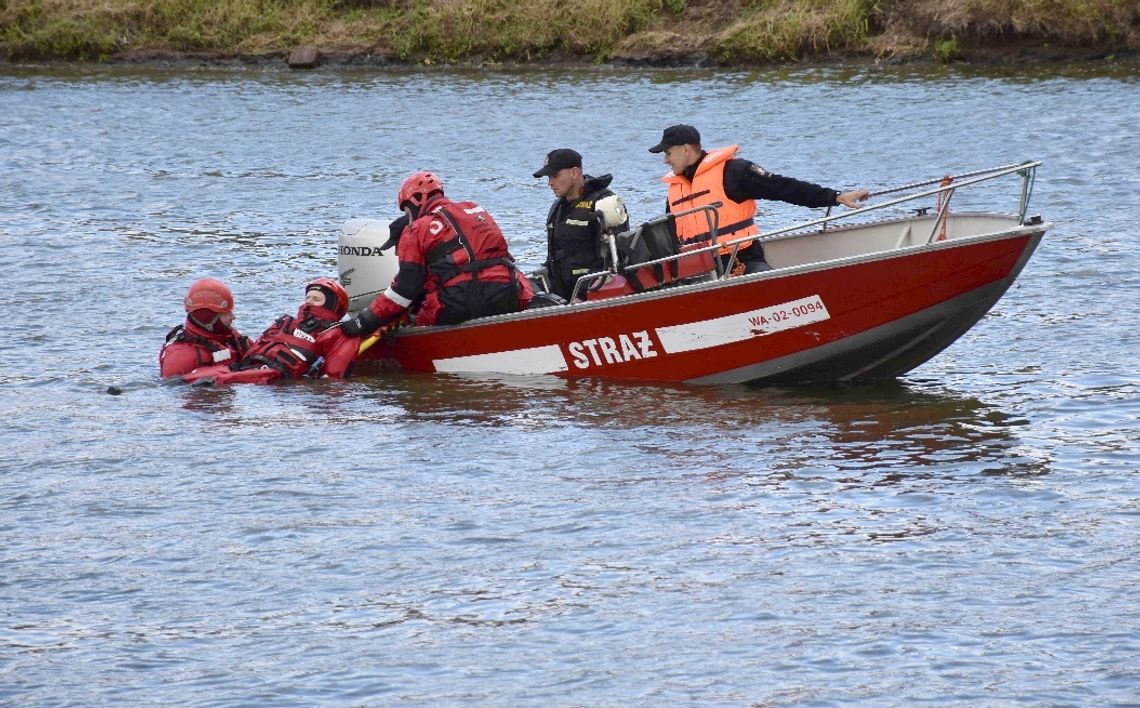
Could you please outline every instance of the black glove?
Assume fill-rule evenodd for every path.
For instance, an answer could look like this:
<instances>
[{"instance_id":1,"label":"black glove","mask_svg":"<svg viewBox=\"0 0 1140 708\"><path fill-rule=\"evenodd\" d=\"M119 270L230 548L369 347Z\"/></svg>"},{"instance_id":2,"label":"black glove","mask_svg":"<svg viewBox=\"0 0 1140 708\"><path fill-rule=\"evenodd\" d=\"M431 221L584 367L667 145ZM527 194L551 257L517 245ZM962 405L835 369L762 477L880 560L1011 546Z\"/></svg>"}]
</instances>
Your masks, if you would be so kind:
<instances>
[{"instance_id":1,"label":"black glove","mask_svg":"<svg viewBox=\"0 0 1140 708\"><path fill-rule=\"evenodd\" d=\"M382 252L390 247L397 245L403 231L409 224L409 219L406 213L389 223L389 239L378 249Z\"/></svg>"},{"instance_id":2,"label":"black glove","mask_svg":"<svg viewBox=\"0 0 1140 708\"><path fill-rule=\"evenodd\" d=\"M352 319L345 322L341 327L343 333L348 336L353 337L363 336L370 334L380 327L383 323L380 317L373 312L370 308L366 307Z\"/></svg>"}]
</instances>

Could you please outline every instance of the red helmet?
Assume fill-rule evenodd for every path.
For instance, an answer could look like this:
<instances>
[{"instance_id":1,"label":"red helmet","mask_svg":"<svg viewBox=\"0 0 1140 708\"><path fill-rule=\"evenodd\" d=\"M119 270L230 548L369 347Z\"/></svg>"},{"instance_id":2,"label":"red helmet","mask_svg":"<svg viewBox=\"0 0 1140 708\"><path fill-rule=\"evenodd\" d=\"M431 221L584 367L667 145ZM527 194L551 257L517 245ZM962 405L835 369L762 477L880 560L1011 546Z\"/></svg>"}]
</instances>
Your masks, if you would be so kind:
<instances>
[{"instance_id":1,"label":"red helmet","mask_svg":"<svg viewBox=\"0 0 1140 708\"><path fill-rule=\"evenodd\" d=\"M314 289L319 290L324 294L325 298L324 308L335 313L336 319L340 319L347 312L349 305L349 297L346 291L336 279L322 277L309 282L304 289L306 293Z\"/></svg>"},{"instance_id":2,"label":"red helmet","mask_svg":"<svg viewBox=\"0 0 1140 708\"><path fill-rule=\"evenodd\" d=\"M233 297L229 288L221 281L211 278L204 278L193 283L188 290L184 299L185 310L189 313L199 310L207 310L218 314L233 313Z\"/></svg>"},{"instance_id":3,"label":"red helmet","mask_svg":"<svg viewBox=\"0 0 1140 708\"><path fill-rule=\"evenodd\" d=\"M410 204L417 215L430 195L434 193L442 194L444 190L442 182L434 173L422 171L414 174L405 180L398 193L397 204L398 208L402 210L406 204Z\"/></svg>"}]
</instances>

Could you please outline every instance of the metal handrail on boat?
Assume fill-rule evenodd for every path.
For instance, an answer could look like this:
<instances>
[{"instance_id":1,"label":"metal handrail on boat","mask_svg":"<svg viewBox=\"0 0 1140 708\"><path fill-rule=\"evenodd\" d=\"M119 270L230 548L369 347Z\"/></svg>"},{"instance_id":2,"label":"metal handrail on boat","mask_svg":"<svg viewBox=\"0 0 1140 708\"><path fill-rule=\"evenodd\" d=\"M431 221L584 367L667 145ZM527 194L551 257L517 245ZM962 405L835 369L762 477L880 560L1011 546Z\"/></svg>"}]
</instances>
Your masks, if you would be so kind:
<instances>
[{"instance_id":1,"label":"metal handrail on boat","mask_svg":"<svg viewBox=\"0 0 1140 708\"><path fill-rule=\"evenodd\" d=\"M869 197L898 193L936 184L940 187L832 215L829 210L827 216L794 224L783 228L722 243L716 243L716 221L710 221L712 242L709 246L635 264L621 266L615 257L610 269L582 275L576 283L571 299L571 304L584 284L592 282L599 277L617 275L620 266L626 271L667 263L709 251L718 251L725 247L732 247L731 256L727 265L721 268L718 257L713 256L717 264L717 278L724 278L731 274L731 267L740 248L754 242L765 242L797 238L817 233L806 230L818 227L821 232L831 223L933 196L940 198L933 228L928 243L933 240L947 213L950 199L957 190L1018 172L1022 178L1022 188L1018 211L1018 223L1024 225L1036 169L1042 161L1029 161L1020 164L1013 164L906 184L872 192ZM673 214L674 218L705 209L713 209L719 205L708 205ZM645 223L652 224L671 217L667 214Z\"/></svg>"},{"instance_id":2,"label":"metal handrail on boat","mask_svg":"<svg viewBox=\"0 0 1140 708\"><path fill-rule=\"evenodd\" d=\"M643 235L664 224L674 221L679 218L700 212L704 212L708 227L708 236L700 238L699 241L707 240L715 247L719 230L719 208L724 204L720 201L678 212L672 212L649 220L641 224L637 229L625 232L605 234L603 238L609 252L610 264L609 269L583 274L577 279L568 304L573 303L578 295L598 279L614 275L620 271L640 268L642 263L622 265L617 241L619 237L629 236L630 240L626 247L631 250L636 248ZM691 249L681 252L680 248L681 244L677 244L677 253L644 263L651 265L667 263L695 253L700 253L708 249ZM719 259L713 259L718 278L725 272ZM736 249L732 251L734 258Z\"/></svg>"},{"instance_id":3,"label":"metal handrail on boat","mask_svg":"<svg viewBox=\"0 0 1140 708\"><path fill-rule=\"evenodd\" d=\"M908 191L921 187L936 184L947 186L958 180L984 175L989 175L993 177L1000 176L992 173L1002 170L1018 171L1024 169L1032 163L1026 163L1017 165L1012 164L986 169L915 182L872 192L868 195L868 198L889 194ZM826 216L830 216L832 207L828 206ZM1031 164L1031 169L1042 163L1037 162ZM826 222L821 230L826 230ZM1024 196L1023 202L1027 201Z\"/></svg>"},{"instance_id":4,"label":"metal handrail on boat","mask_svg":"<svg viewBox=\"0 0 1140 708\"><path fill-rule=\"evenodd\" d=\"M1037 167L1042 161L1032 161L1019 164L1004 165L989 169L966 173L894 187L873 192L870 196L898 193L910 189L932 185L939 185L938 189L932 189L841 213L801 222L763 234L739 238L734 241L711 245L701 249L685 252L686 257L700 252L718 250L725 246L734 246L733 257L743 244L759 243L806 236L805 230L815 227L824 227L829 223L843 219L851 219L858 215L886 209L925 197L953 194L956 190L1015 173L1020 174L1023 185L1018 211L1018 223L1024 223ZM643 268L679 258L682 254L636 264L625 268ZM947 196L939 207L939 212L944 216L951 199ZM723 278L732 271L727 269L718 276ZM938 225L936 218L935 234Z\"/></svg>"}]
</instances>

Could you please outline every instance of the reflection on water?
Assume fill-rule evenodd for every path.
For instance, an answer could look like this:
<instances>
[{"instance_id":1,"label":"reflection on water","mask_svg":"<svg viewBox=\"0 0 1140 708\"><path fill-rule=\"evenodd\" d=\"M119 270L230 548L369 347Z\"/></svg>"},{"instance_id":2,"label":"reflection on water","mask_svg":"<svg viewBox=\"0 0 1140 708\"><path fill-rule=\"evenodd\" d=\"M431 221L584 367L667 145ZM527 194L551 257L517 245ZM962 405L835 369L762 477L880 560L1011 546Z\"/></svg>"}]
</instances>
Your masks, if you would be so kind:
<instances>
[{"instance_id":1,"label":"reflection on water","mask_svg":"<svg viewBox=\"0 0 1140 708\"><path fill-rule=\"evenodd\" d=\"M827 437L837 470L863 471L882 470L886 482L897 481L899 475L973 476L980 472L1016 475L1044 474L1048 472L1048 459L1025 459L1012 453L1020 444L1017 431L1028 423L976 398L925 392L915 385L899 382L886 382L869 386L841 387L821 391L816 395L804 390L794 391L793 395L806 397L804 405L828 422Z\"/></svg>"},{"instance_id":2,"label":"reflection on water","mask_svg":"<svg viewBox=\"0 0 1140 708\"><path fill-rule=\"evenodd\" d=\"M591 379L566 380L555 377L437 375L393 373L343 382L295 382L291 385L311 387L320 412L336 425L361 420L361 406L367 406L366 418L380 424L431 422L465 427L518 429L536 431L566 428L647 433L637 444L661 453L672 448L699 449L706 459L717 459L717 448L781 447L780 463L773 469L794 471L796 475L858 472L862 484L889 482L901 475L974 476L981 474L1032 475L1049 472L1049 458L1022 453L1017 431L1029 422L975 398L901 382L786 388L761 388L670 385L642 385ZM186 392L187 404L213 412L226 405L231 394L207 389Z\"/></svg>"}]
</instances>

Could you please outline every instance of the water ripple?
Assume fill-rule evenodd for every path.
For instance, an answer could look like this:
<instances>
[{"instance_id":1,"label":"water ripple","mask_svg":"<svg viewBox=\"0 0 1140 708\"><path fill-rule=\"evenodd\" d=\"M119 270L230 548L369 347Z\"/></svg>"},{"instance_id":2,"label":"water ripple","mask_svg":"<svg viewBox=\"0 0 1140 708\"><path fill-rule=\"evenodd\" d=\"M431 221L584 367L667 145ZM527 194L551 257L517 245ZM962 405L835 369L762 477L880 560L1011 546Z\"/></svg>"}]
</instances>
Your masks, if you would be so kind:
<instances>
[{"instance_id":1,"label":"water ripple","mask_svg":"<svg viewBox=\"0 0 1140 708\"><path fill-rule=\"evenodd\" d=\"M1137 543L1140 389L1131 216L1140 211L1135 72L883 67L786 68L717 74L703 70L317 70L7 67L0 81L0 256L17 268L9 292L17 318L0 339L4 455L0 460L0 701L23 705L73 703L546 705L1131 704L1140 690ZM774 389L624 385L533 377L395 376L232 389L190 388L156 380L158 343L181 318L180 295L193 278L219 276L233 285L241 328L252 334L296 303L305 279L335 272L334 234L346 217L392 215L394 190L408 170L429 167L444 175L450 193L479 200L497 217L526 268L543 259L548 186L530 176L547 150L567 144L584 152L588 171L612 172L636 222L661 211L660 159L645 152L665 123L695 122L710 144L742 143L743 154L774 171L837 186L886 186L1001 163L1043 158L1033 206L1055 224L1018 282L979 325L941 355L899 382L869 386ZM763 226L806 215L801 208L762 204Z\"/></svg>"}]
</instances>

